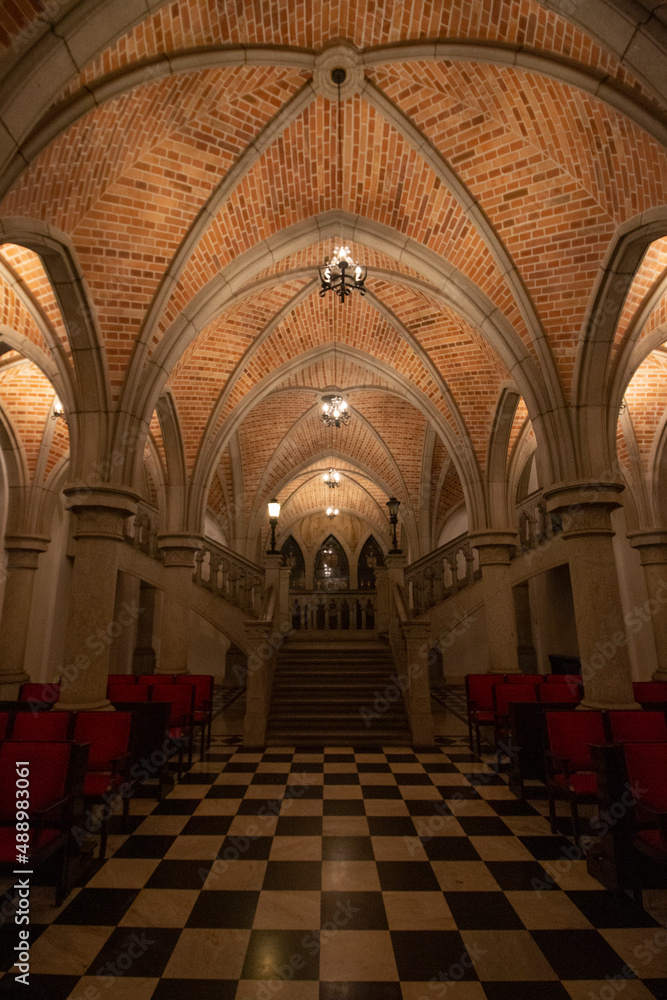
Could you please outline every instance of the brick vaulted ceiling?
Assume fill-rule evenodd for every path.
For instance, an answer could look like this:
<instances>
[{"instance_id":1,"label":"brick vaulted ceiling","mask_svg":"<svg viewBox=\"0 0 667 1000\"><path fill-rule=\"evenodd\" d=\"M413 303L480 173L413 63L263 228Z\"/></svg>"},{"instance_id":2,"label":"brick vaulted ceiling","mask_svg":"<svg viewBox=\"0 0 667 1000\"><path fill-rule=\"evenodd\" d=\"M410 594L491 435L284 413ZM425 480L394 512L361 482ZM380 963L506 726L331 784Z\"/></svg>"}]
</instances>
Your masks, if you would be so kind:
<instances>
[{"instance_id":1,"label":"brick vaulted ceiling","mask_svg":"<svg viewBox=\"0 0 667 1000\"><path fill-rule=\"evenodd\" d=\"M15 350L0 357L5 410L34 465L49 401L39 370L62 398L69 416L72 479L102 477L142 490L144 455L153 463L150 482L166 482L164 524L175 530L199 531L207 504L230 542L250 556L265 525L265 503L275 492L293 512L312 512L328 501L319 475L331 458L348 474L339 502L381 535L387 496L399 497L413 557L434 547L449 513L465 499L471 524L491 527L485 479L493 448L502 448L507 470L516 442L533 425L541 485L595 475L615 465L617 409L627 387L633 423L645 476L662 427L660 398L645 388L664 380L664 361L646 361L665 339L667 274L667 114L660 73L645 71L605 30L568 16L567 5L534 0L395 0L327 5L307 0L187 0L161 1L0 2L0 197L0 339ZM368 267L368 293L342 304L318 294L316 267L342 238ZM321 393L335 384L345 391L354 415L349 427L325 434L317 412ZM342 184L337 184L338 110L329 70L339 64L348 70L341 101ZM35 406L12 413L15 386L34 385ZM498 407L508 390L515 401L505 438L498 435ZM122 444L122 461L100 462Z\"/></svg>"}]
</instances>

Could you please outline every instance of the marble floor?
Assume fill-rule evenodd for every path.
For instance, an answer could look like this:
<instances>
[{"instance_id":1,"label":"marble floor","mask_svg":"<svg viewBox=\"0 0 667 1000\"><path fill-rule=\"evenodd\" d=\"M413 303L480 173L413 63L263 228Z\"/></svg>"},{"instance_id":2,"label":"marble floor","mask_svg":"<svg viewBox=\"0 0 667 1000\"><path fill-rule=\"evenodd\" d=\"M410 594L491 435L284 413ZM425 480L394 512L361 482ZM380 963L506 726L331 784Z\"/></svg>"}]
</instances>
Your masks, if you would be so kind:
<instances>
[{"instance_id":1,"label":"marble floor","mask_svg":"<svg viewBox=\"0 0 667 1000\"><path fill-rule=\"evenodd\" d=\"M273 747L262 753L245 753L237 734L243 696L237 696L220 714L210 750L161 802L137 797L130 802L131 832L110 836L108 856L57 910L51 888L35 885L32 896L31 986L17 987L11 966L17 929L10 921L0 928L0 999L16 996L37 1000L233 1000L439 1000L610 1000L620 992L626 1000L667 1000L667 930L626 895L602 890L563 833L551 836L542 799L523 804L515 799L493 760L469 753L461 720L438 709L439 748L433 753L414 753L404 747Z\"/></svg>"}]
</instances>

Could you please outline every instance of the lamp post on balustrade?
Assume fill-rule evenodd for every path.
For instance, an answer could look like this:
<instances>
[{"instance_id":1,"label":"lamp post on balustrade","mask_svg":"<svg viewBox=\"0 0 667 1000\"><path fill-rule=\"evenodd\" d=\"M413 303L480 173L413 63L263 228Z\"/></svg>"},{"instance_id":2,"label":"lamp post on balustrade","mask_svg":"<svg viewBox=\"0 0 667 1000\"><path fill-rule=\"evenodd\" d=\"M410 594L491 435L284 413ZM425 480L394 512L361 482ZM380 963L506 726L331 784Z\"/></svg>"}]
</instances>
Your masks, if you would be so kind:
<instances>
[{"instance_id":1,"label":"lamp post on balustrade","mask_svg":"<svg viewBox=\"0 0 667 1000\"><path fill-rule=\"evenodd\" d=\"M390 523L392 527L392 549L390 550L390 554L402 554L402 549L398 548L397 530L398 518L398 513L400 505L400 501L396 497L391 497L386 504L388 508L390 517Z\"/></svg>"},{"instance_id":2,"label":"lamp post on balustrade","mask_svg":"<svg viewBox=\"0 0 667 1000\"><path fill-rule=\"evenodd\" d=\"M267 554L276 554L276 528L281 508L280 502L276 499L273 499L268 502L268 512L271 529L270 549L267 549Z\"/></svg>"}]
</instances>

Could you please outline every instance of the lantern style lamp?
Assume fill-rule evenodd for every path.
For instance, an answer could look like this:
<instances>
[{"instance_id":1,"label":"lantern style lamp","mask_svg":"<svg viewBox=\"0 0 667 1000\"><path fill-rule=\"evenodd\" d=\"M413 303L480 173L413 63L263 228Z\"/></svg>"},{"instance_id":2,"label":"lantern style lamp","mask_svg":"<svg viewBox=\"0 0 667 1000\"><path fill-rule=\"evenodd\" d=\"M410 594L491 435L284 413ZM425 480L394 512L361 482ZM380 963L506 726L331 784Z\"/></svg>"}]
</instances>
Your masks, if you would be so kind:
<instances>
[{"instance_id":1,"label":"lantern style lamp","mask_svg":"<svg viewBox=\"0 0 667 1000\"><path fill-rule=\"evenodd\" d=\"M398 514L400 502L397 498L391 497L386 504L388 508L390 517L390 523L392 527L392 542L393 546L389 553L396 554L401 554L402 550L398 548L397 534Z\"/></svg>"},{"instance_id":2,"label":"lantern style lamp","mask_svg":"<svg viewBox=\"0 0 667 1000\"><path fill-rule=\"evenodd\" d=\"M268 502L268 510L269 520L271 527L271 548L267 550L267 554L276 554L276 528L280 514L281 504L277 499L273 499Z\"/></svg>"}]
</instances>

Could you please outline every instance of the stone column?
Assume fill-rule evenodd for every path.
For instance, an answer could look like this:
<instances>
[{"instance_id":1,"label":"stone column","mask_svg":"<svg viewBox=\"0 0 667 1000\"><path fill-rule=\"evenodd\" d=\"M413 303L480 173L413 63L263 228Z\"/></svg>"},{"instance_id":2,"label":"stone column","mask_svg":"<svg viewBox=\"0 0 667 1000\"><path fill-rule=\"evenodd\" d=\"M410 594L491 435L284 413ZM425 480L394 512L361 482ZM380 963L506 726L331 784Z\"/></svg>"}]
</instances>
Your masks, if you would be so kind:
<instances>
[{"instance_id":1,"label":"stone column","mask_svg":"<svg viewBox=\"0 0 667 1000\"><path fill-rule=\"evenodd\" d=\"M25 670L25 657L35 574L40 553L48 549L49 539L42 536L7 536L4 541L7 552L6 582L0 627L0 699L11 700L17 698L20 685L31 679Z\"/></svg>"},{"instance_id":2,"label":"stone column","mask_svg":"<svg viewBox=\"0 0 667 1000\"><path fill-rule=\"evenodd\" d=\"M517 541L516 532L485 530L470 535L470 542L478 551L481 571L489 655L489 672L503 674L519 673L518 646L514 598L509 573L509 567Z\"/></svg>"},{"instance_id":3,"label":"stone column","mask_svg":"<svg viewBox=\"0 0 667 1000\"><path fill-rule=\"evenodd\" d=\"M138 608L124 608L117 620L114 616L119 548L124 542L123 528L126 518L136 512L136 495L111 488L67 488L68 507L75 519L74 537L76 544L70 594L70 605L67 630L65 663L62 673L60 700L54 707L63 710L85 709L90 710L110 708L106 690L111 643L123 628L133 627L138 614Z\"/></svg>"},{"instance_id":4,"label":"stone column","mask_svg":"<svg viewBox=\"0 0 667 1000\"><path fill-rule=\"evenodd\" d=\"M389 581L388 570L386 566L376 566L375 573L377 600L377 612L376 625L377 631L381 634L386 634L389 630L389 616L392 610L390 603L390 585Z\"/></svg>"},{"instance_id":5,"label":"stone column","mask_svg":"<svg viewBox=\"0 0 667 1000\"><path fill-rule=\"evenodd\" d=\"M586 483L554 488L544 493L549 512L560 513L563 523L562 538L566 541L585 696L580 707L592 709L621 709L639 707L634 700L625 626L612 541L611 512L621 505L617 498L624 486L614 483Z\"/></svg>"},{"instance_id":6,"label":"stone column","mask_svg":"<svg viewBox=\"0 0 667 1000\"><path fill-rule=\"evenodd\" d=\"M188 657L190 618L195 554L201 546L201 539L195 536L180 533L158 536L158 546L163 555L165 570L165 585L163 595L161 621L159 655L155 672L159 674L184 674L188 672Z\"/></svg>"},{"instance_id":7,"label":"stone column","mask_svg":"<svg viewBox=\"0 0 667 1000\"><path fill-rule=\"evenodd\" d=\"M628 534L629 543L638 550L645 575L648 597L648 604L645 609L646 616L651 620L658 665L658 669L652 677L656 680L667 681L667 531L641 531Z\"/></svg>"},{"instance_id":8,"label":"stone column","mask_svg":"<svg viewBox=\"0 0 667 1000\"><path fill-rule=\"evenodd\" d=\"M137 623L136 643L132 659L132 673L136 675L149 674L155 672L156 658L155 651L153 647L153 634L155 615L155 609L156 587L141 580L140 593L140 603L142 611Z\"/></svg>"},{"instance_id":9,"label":"stone column","mask_svg":"<svg viewBox=\"0 0 667 1000\"><path fill-rule=\"evenodd\" d=\"M266 731L277 649L272 621L248 621L243 624L248 637L249 648L247 670L246 709L243 738L245 748L261 748L265 745Z\"/></svg>"},{"instance_id":10,"label":"stone column","mask_svg":"<svg viewBox=\"0 0 667 1000\"><path fill-rule=\"evenodd\" d=\"M428 662L430 622L408 620L402 623L406 643L408 678L409 685L406 698L412 737L412 745L414 749L426 750L435 748L434 727L431 706L429 668Z\"/></svg>"}]
</instances>

